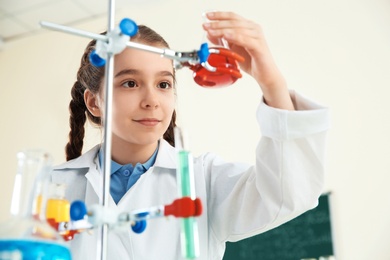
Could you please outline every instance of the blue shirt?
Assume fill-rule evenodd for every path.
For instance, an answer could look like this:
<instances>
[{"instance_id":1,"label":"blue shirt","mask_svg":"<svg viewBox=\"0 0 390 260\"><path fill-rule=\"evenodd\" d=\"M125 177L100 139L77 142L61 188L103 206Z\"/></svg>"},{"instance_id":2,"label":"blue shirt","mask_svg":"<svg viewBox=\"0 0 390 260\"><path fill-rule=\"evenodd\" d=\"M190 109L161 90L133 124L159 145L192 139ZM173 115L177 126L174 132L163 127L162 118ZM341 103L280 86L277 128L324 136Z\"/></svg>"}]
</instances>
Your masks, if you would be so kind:
<instances>
[{"instance_id":1,"label":"blue shirt","mask_svg":"<svg viewBox=\"0 0 390 260\"><path fill-rule=\"evenodd\" d=\"M112 160L111 161L111 170L110 189L110 193L114 200L116 204L117 204L127 191L135 184L142 174L144 174L154 163L156 159L158 148L156 150L149 160L143 164L137 163L135 167L131 164L122 165ZM103 151L104 150L100 149L99 154L99 162L102 167L103 155Z\"/></svg>"}]
</instances>

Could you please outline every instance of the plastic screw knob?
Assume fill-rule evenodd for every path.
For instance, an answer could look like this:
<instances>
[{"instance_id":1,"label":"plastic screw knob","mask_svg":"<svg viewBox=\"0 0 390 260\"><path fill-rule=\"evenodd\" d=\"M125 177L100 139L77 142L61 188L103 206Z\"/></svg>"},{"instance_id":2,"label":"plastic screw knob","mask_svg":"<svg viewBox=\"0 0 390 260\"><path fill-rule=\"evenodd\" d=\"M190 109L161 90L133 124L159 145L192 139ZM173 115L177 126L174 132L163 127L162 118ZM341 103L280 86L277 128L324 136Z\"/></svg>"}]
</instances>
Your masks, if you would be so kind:
<instances>
[{"instance_id":1,"label":"plastic screw knob","mask_svg":"<svg viewBox=\"0 0 390 260\"><path fill-rule=\"evenodd\" d=\"M131 227L133 231L134 232L138 234L142 233L146 228L147 224L145 220L140 220L142 221L136 221L134 225L131 226Z\"/></svg>"},{"instance_id":2,"label":"plastic screw knob","mask_svg":"<svg viewBox=\"0 0 390 260\"><path fill-rule=\"evenodd\" d=\"M123 34L127 35L131 37L135 35L138 31L138 27L136 23L132 20L128 18L125 18L120 22L119 27L122 33Z\"/></svg>"},{"instance_id":3,"label":"plastic screw knob","mask_svg":"<svg viewBox=\"0 0 390 260\"><path fill-rule=\"evenodd\" d=\"M101 67L105 65L106 61L99 56L94 49L90 54L89 59L92 64L97 67Z\"/></svg>"},{"instance_id":4,"label":"plastic screw knob","mask_svg":"<svg viewBox=\"0 0 390 260\"><path fill-rule=\"evenodd\" d=\"M87 211L85 203L82 201L75 201L71 204L70 209L70 216L73 221L76 221L84 219L84 218L87 213Z\"/></svg>"},{"instance_id":5,"label":"plastic screw knob","mask_svg":"<svg viewBox=\"0 0 390 260\"><path fill-rule=\"evenodd\" d=\"M210 54L209 50L208 45L207 43L202 43L204 44L201 44L200 50L199 50L197 54L198 54L201 64L202 63L207 61Z\"/></svg>"}]
</instances>

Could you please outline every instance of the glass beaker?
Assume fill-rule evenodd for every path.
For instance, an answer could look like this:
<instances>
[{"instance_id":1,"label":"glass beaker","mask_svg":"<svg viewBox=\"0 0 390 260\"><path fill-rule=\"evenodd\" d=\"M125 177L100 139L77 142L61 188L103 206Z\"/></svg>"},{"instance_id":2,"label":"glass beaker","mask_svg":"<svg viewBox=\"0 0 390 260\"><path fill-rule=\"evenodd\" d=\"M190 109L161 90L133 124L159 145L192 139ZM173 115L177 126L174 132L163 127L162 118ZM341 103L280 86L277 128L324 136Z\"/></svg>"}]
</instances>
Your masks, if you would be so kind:
<instances>
[{"instance_id":1,"label":"glass beaker","mask_svg":"<svg viewBox=\"0 0 390 260\"><path fill-rule=\"evenodd\" d=\"M17 159L18 165L15 180L11 206L11 219L5 222L0 225L0 258L14 260L19 259L28 260L32 259L49 260L70 260L71 256L70 251L60 235L47 223L45 219L46 197L48 184L50 180L50 175L52 163L52 158L49 154L41 150L25 150L17 153Z\"/></svg>"}]
</instances>

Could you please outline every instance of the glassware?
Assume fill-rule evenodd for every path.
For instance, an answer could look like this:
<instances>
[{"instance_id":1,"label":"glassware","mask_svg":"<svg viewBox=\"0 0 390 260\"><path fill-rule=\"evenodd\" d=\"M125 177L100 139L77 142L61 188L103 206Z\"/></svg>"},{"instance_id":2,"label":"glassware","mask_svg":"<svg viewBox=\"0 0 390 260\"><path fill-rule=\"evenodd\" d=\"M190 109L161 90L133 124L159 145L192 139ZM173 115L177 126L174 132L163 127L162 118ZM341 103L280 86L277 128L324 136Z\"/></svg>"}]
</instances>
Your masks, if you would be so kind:
<instances>
[{"instance_id":1,"label":"glassware","mask_svg":"<svg viewBox=\"0 0 390 260\"><path fill-rule=\"evenodd\" d=\"M244 57L230 50L228 43L224 38L214 38L212 39L207 37L207 33L205 32L200 49L196 54L192 53L180 53L180 56L190 58L188 57L196 56L200 59L196 61L190 60L179 61L175 66L177 68L181 68L186 67L193 71L193 80L199 85L206 88L217 88L230 86L242 77L239 66L239 63L245 61ZM203 17L205 22L209 22L204 12Z\"/></svg>"},{"instance_id":2,"label":"glassware","mask_svg":"<svg viewBox=\"0 0 390 260\"><path fill-rule=\"evenodd\" d=\"M238 61L243 61L242 57L231 51L227 48L223 46L216 46L212 47L209 47L210 54L207 61L209 65L215 69L215 71L211 71L207 68L201 64L196 64L195 66L191 66L190 69L194 71L193 76L195 82L199 85L206 88L225 87L229 86L236 82L242 76L239 69Z\"/></svg>"},{"instance_id":3,"label":"glassware","mask_svg":"<svg viewBox=\"0 0 390 260\"><path fill-rule=\"evenodd\" d=\"M223 38L217 38L211 39L207 37L207 33L205 31L203 42L207 43L209 50L209 56L207 60L207 64L198 64L189 68L194 71L193 76L195 82L199 85L207 88L224 87L229 86L236 82L240 78L242 77L239 67L239 62L243 62L244 58L230 50L228 42ZM202 14L204 22L210 22L206 17L207 11Z\"/></svg>"},{"instance_id":4,"label":"glassware","mask_svg":"<svg viewBox=\"0 0 390 260\"><path fill-rule=\"evenodd\" d=\"M0 225L0 259L46 260L71 260L71 253L61 236L47 223L45 217L47 188L50 180L50 174L52 163L52 157L47 153L40 150L25 150L17 154L17 160L18 164L11 204L11 219Z\"/></svg>"},{"instance_id":5,"label":"glassware","mask_svg":"<svg viewBox=\"0 0 390 260\"><path fill-rule=\"evenodd\" d=\"M50 183L49 188L49 195L46 204L46 220L62 237L66 241L72 240L74 238L74 234L77 233L77 230L67 230L67 227L69 227L70 219L70 205L69 201L65 199L65 192L66 188L65 184L58 184Z\"/></svg>"}]
</instances>

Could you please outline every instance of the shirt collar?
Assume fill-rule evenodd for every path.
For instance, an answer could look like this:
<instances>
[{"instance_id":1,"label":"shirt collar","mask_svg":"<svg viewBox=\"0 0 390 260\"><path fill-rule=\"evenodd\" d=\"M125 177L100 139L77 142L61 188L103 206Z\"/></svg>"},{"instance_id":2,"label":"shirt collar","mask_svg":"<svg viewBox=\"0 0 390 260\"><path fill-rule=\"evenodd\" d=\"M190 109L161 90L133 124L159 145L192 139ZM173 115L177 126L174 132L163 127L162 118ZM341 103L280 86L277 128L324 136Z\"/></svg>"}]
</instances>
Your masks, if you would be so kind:
<instances>
[{"instance_id":1,"label":"shirt collar","mask_svg":"<svg viewBox=\"0 0 390 260\"><path fill-rule=\"evenodd\" d=\"M159 144L158 146L151 157L150 157L148 161L147 161L143 164L141 164L145 171L146 171L155 163L157 155L159 148ZM122 165L118 163L113 160L111 160L111 175L121 168L122 167L127 165ZM102 167L103 155L103 148L99 149L99 153L98 154L100 167ZM127 164L132 166L132 168L135 167L131 164Z\"/></svg>"}]
</instances>

